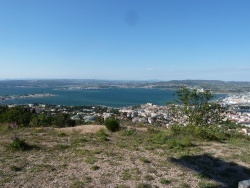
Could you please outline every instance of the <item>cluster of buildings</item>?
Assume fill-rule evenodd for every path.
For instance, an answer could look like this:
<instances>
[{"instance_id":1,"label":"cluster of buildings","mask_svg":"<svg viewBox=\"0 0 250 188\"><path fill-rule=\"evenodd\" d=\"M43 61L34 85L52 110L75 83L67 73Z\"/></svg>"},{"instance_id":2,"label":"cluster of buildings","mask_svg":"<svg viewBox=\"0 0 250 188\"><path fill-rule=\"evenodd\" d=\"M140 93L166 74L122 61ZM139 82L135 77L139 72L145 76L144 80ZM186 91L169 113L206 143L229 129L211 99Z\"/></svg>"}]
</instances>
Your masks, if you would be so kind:
<instances>
[{"instance_id":1,"label":"cluster of buildings","mask_svg":"<svg viewBox=\"0 0 250 188\"><path fill-rule=\"evenodd\" d=\"M244 125L248 127L250 127L250 112L243 112L229 111L226 115L227 119L238 124Z\"/></svg>"},{"instance_id":2,"label":"cluster of buildings","mask_svg":"<svg viewBox=\"0 0 250 188\"><path fill-rule=\"evenodd\" d=\"M150 103L149 103L136 107L131 107L121 108L119 111L122 115L127 117L129 119L134 123L145 123L157 125L162 126L167 126L167 127L175 122L184 123L185 123L186 119L186 117L175 119L176 118L172 111L170 106L160 106Z\"/></svg>"},{"instance_id":3,"label":"cluster of buildings","mask_svg":"<svg viewBox=\"0 0 250 188\"><path fill-rule=\"evenodd\" d=\"M244 94L232 95L222 100L222 103L229 105L248 105L246 104L250 105L250 93L246 93Z\"/></svg>"},{"instance_id":4,"label":"cluster of buildings","mask_svg":"<svg viewBox=\"0 0 250 188\"><path fill-rule=\"evenodd\" d=\"M227 119L238 124L244 125L250 127L250 93L244 93L246 94L230 95L230 96L223 99L220 103L224 106L228 108L228 112L225 115Z\"/></svg>"}]
</instances>

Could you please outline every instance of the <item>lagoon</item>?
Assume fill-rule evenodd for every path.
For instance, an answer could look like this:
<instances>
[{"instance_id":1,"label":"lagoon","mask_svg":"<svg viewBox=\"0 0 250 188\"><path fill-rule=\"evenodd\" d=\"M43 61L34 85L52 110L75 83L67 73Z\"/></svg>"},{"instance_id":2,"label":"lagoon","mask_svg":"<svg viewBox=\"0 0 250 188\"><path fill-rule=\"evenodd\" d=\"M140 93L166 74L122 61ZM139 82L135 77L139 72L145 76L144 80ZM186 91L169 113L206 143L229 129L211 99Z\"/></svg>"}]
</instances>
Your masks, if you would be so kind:
<instances>
[{"instance_id":1,"label":"lagoon","mask_svg":"<svg viewBox=\"0 0 250 188\"><path fill-rule=\"evenodd\" d=\"M131 88L125 88L103 89L93 89L71 90L59 90L55 88L51 88L17 87L0 87L0 96L11 95L39 94L49 93L56 96L40 98L25 98L21 99L19 98L0 102L2 104L20 104L41 103L46 104L65 105L69 106L96 105L100 105L112 107L120 107L133 106L148 103L153 103L159 105L164 105L168 102L173 101L175 98L174 93L175 95L175 90L159 89ZM227 96L222 94L218 94L215 98L221 98Z\"/></svg>"}]
</instances>

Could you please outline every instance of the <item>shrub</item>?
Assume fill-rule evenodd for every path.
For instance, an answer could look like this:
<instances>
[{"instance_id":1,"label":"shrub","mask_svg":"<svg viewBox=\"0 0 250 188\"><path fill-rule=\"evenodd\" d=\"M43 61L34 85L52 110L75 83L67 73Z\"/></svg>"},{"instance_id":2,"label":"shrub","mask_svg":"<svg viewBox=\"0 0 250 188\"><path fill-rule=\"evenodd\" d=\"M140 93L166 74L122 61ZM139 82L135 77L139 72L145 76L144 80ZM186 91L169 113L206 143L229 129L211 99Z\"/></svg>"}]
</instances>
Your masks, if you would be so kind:
<instances>
[{"instance_id":1,"label":"shrub","mask_svg":"<svg viewBox=\"0 0 250 188\"><path fill-rule=\"evenodd\" d=\"M120 129L120 125L118 121L114 118L112 117L113 118L109 118L105 120L104 124L108 130L110 130L112 132L118 131Z\"/></svg>"},{"instance_id":2,"label":"shrub","mask_svg":"<svg viewBox=\"0 0 250 188\"><path fill-rule=\"evenodd\" d=\"M185 136L190 136L194 139L197 139L209 141L219 141L224 140L230 137L231 136L221 129L215 126L204 126L190 125L184 126L178 125L174 125L170 128L172 135L176 136L177 135L182 137Z\"/></svg>"},{"instance_id":3,"label":"shrub","mask_svg":"<svg viewBox=\"0 0 250 188\"><path fill-rule=\"evenodd\" d=\"M172 125L170 128L171 131L173 135L177 135L185 133L184 132L184 126L182 126L175 124L176 125Z\"/></svg>"},{"instance_id":4,"label":"shrub","mask_svg":"<svg viewBox=\"0 0 250 188\"><path fill-rule=\"evenodd\" d=\"M33 147L30 145L26 143L24 139L21 139L15 136L13 139L12 144L11 142L9 146L11 150L18 151L24 151L31 150Z\"/></svg>"}]
</instances>

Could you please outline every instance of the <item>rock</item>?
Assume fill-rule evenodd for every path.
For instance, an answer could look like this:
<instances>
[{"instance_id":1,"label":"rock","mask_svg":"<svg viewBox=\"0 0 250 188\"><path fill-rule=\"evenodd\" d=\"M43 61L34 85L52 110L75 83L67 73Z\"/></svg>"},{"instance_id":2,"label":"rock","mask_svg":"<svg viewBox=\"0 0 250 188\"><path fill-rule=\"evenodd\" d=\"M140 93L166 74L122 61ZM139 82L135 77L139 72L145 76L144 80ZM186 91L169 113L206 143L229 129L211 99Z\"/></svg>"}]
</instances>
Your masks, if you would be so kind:
<instances>
[{"instance_id":1,"label":"rock","mask_svg":"<svg viewBox=\"0 0 250 188\"><path fill-rule=\"evenodd\" d=\"M250 179L248 180L240 181L238 185L238 188L250 188Z\"/></svg>"}]
</instances>

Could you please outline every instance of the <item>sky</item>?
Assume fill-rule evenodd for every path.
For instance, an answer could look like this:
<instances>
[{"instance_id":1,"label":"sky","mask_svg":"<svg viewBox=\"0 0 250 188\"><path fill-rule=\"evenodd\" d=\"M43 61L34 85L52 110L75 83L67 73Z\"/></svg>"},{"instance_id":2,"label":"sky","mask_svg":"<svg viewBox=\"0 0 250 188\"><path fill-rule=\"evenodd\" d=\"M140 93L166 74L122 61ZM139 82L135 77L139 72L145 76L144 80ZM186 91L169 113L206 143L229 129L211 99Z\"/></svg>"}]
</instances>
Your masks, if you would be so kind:
<instances>
[{"instance_id":1,"label":"sky","mask_svg":"<svg viewBox=\"0 0 250 188\"><path fill-rule=\"evenodd\" d=\"M41 0L0 0L0 79L94 79L117 80L177 80L190 79L236 81L250 81L250 0L244 0Z\"/></svg>"}]
</instances>

